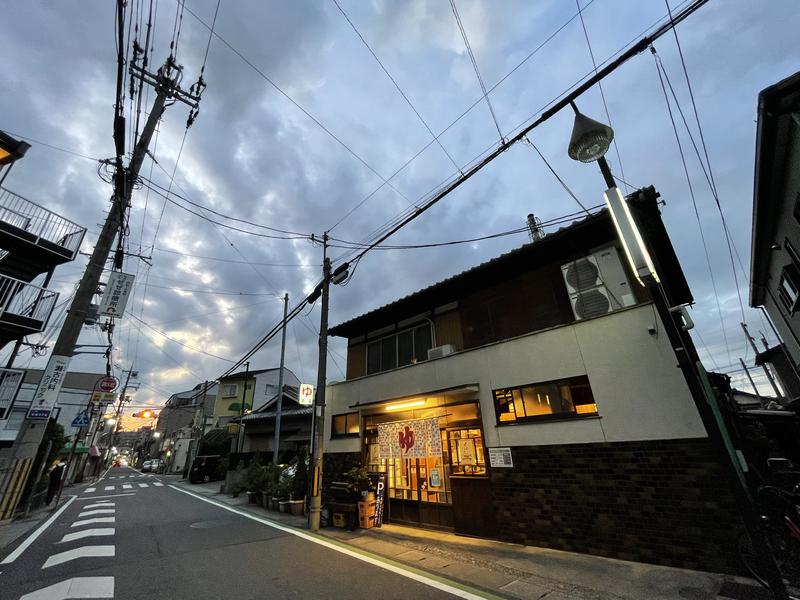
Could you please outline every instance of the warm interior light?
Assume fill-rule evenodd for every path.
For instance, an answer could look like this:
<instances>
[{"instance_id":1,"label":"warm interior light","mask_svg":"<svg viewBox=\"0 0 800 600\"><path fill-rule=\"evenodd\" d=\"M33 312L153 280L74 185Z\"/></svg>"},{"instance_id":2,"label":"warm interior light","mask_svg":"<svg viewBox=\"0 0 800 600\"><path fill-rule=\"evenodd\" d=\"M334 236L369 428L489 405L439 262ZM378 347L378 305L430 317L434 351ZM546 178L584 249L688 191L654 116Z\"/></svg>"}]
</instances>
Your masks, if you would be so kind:
<instances>
[{"instance_id":1,"label":"warm interior light","mask_svg":"<svg viewBox=\"0 0 800 600\"><path fill-rule=\"evenodd\" d=\"M597 412L596 404L583 404L581 405L576 405L575 408L577 414L593 414Z\"/></svg>"},{"instance_id":2,"label":"warm interior light","mask_svg":"<svg viewBox=\"0 0 800 600\"><path fill-rule=\"evenodd\" d=\"M387 411L396 411L425 405L426 401L424 399L412 401L402 402L388 405L386 408Z\"/></svg>"}]
</instances>

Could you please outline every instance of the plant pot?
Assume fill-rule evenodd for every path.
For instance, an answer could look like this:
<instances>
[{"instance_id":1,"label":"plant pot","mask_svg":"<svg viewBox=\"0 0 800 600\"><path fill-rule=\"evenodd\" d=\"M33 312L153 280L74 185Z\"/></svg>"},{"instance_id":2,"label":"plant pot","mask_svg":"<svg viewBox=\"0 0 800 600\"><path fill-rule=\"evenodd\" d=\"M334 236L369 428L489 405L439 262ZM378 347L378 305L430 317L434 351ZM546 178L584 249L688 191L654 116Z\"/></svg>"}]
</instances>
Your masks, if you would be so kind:
<instances>
[{"instance_id":1,"label":"plant pot","mask_svg":"<svg viewBox=\"0 0 800 600\"><path fill-rule=\"evenodd\" d=\"M279 502L279 508L280 512L284 513L289 512L290 508L289 509L291 501L287 500L282 500L280 501Z\"/></svg>"},{"instance_id":2,"label":"plant pot","mask_svg":"<svg viewBox=\"0 0 800 600\"><path fill-rule=\"evenodd\" d=\"M260 506L261 506L265 508L270 508L270 497L268 493L263 491L259 494L260 499L260 503L259 501Z\"/></svg>"},{"instance_id":3,"label":"plant pot","mask_svg":"<svg viewBox=\"0 0 800 600\"><path fill-rule=\"evenodd\" d=\"M305 503L304 500L290 500L289 503L289 512L293 515L298 516L302 516L304 513L304 507Z\"/></svg>"},{"instance_id":4,"label":"plant pot","mask_svg":"<svg viewBox=\"0 0 800 600\"><path fill-rule=\"evenodd\" d=\"M247 495L248 503L251 504L257 504L257 497L260 493L253 491L247 491Z\"/></svg>"}]
</instances>

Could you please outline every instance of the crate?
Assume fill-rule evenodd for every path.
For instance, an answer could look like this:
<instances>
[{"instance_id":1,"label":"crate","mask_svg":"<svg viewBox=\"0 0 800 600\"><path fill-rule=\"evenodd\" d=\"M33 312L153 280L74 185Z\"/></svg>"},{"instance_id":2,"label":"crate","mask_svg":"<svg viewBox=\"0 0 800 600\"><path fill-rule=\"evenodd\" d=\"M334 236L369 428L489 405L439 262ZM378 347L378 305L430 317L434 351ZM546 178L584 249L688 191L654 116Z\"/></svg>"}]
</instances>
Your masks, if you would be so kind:
<instances>
[{"instance_id":1,"label":"crate","mask_svg":"<svg viewBox=\"0 0 800 600\"><path fill-rule=\"evenodd\" d=\"M364 515L360 514L359 517L359 527L363 529L368 529L374 527L375 521L375 514L368 515Z\"/></svg>"},{"instance_id":2,"label":"crate","mask_svg":"<svg viewBox=\"0 0 800 600\"><path fill-rule=\"evenodd\" d=\"M358 502L358 510L359 516L373 516L376 511L376 503L373 499L373 501L364 501Z\"/></svg>"},{"instance_id":3,"label":"crate","mask_svg":"<svg viewBox=\"0 0 800 600\"><path fill-rule=\"evenodd\" d=\"M333 514L333 526L339 528L344 528L346 525L346 517L345 513L335 512Z\"/></svg>"}]
</instances>

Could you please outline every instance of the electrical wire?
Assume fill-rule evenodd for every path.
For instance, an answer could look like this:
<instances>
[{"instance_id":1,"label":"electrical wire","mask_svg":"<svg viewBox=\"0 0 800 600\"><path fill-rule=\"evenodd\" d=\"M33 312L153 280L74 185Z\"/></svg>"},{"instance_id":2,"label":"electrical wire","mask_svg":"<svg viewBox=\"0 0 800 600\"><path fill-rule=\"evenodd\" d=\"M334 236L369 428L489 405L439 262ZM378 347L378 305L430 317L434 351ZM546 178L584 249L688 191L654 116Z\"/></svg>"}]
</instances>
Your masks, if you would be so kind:
<instances>
[{"instance_id":1,"label":"electrical wire","mask_svg":"<svg viewBox=\"0 0 800 600\"><path fill-rule=\"evenodd\" d=\"M174 338L144 321L133 314L130 314L129 316L155 333L170 341L178 344L185 348L201 354L227 362L231 363L236 362L230 359L213 354L191 345Z\"/></svg>"},{"instance_id":2,"label":"electrical wire","mask_svg":"<svg viewBox=\"0 0 800 600\"><path fill-rule=\"evenodd\" d=\"M452 11L459 29L480 86L490 112L491 116L501 140L506 141L500 127L487 90L479 69L475 56L472 49L465 29L462 22L456 5L455 0L450 0Z\"/></svg>"},{"instance_id":3,"label":"electrical wire","mask_svg":"<svg viewBox=\"0 0 800 600\"><path fill-rule=\"evenodd\" d=\"M555 170L535 144L525 135L523 142L534 150L545 164L552 174L560 184L575 201L587 215L591 213L589 211Z\"/></svg>"},{"instance_id":4,"label":"electrical wire","mask_svg":"<svg viewBox=\"0 0 800 600\"><path fill-rule=\"evenodd\" d=\"M431 136L456 169L460 168L451 155L445 148L439 139L434 133L427 122L422 116L392 75L389 72L383 63L363 36L337 0L332 0L337 8L375 60L382 70L392 83L398 92L415 114L419 120Z\"/></svg>"},{"instance_id":5,"label":"electrical wire","mask_svg":"<svg viewBox=\"0 0 800 600\"><path fill-rule=\"evenodd\" d=\"M321 265L316 265L296 263L279 263L257 262L242 260L229 259L218 257L199 255L158 247L152 249L157 252L161 252L173 254L190 258L237 264L252 264L257 266L272 267L311 268L319 268Z\"/></svg>"},{"instance_id":6,"label":"electrical wire","mask_svg":"<svg viewBox=\"0 0 800 600\"><path fill-rule=\"evenodd\" d=\"M578 9L578 13L581 25L587 45L593 67L595 74L597 71L597 65L588 32L583 15L585 8L581 8L580 0L576 0L576 4ZM630 193L630 187L625 182L625 177L624 168L619 150L619 146L616 139L612 141L622 177L621 180L626 188L626 193ZM612 121L603 88L602 82L598 82L598 86L605 112L609 126L613 128Z\"/></svg>"},{"instance_id":7,"label":"electrical wire","mask_svg":"<svg viewBox=\"0 0 800 600\"><path fill-rule=\"evenodd\" d=\"M701 241L704 251L705 258L716 304L720 325L722 332L728 361L731 360L730 348L725 327L718 290L710 258L708 247L699 213L695 194L689 173L683 148L673 114L669 98L661 71L656 60L655 62L670 121L672 126L678 148L698 227Z\"/></svg>"}]
</instances>

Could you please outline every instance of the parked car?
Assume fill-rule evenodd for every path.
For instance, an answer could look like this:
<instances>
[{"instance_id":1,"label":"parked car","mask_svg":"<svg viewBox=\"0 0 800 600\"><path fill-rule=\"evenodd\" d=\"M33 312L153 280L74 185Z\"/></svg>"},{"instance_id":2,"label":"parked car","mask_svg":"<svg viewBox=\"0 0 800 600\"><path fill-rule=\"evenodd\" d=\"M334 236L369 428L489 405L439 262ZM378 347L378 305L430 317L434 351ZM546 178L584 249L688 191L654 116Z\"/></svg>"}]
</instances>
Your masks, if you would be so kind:
<instances>
[{"instance_id":1,"label":"parked car","mask_svg":"<svg viewBox=\"0 0 800 600\"><path fill-rule=\"evenodd\" d=\"M164 473L166 468L166 461L159 459L152 459L151 464L151 472L156 473Z\"/></svg>"},{"instance_id":2,"label":"parked car","mask_svg":"<svg viewBox=\"0 0 800 600\"><path fill-rule=\"evenodd\" d=\"M222 457L219 455L196 456L189 471L189 482L194 483L207 482L222 479L219 469L220 461Z\"/></svg>"},{"instance_id":3,"label":"parked car","mask_svg":"<svg viewBox=\"0 0 800 600\"><path fill-rule=\"evenodd\" d=\"M141 467L141 472L143 473L147 472L151 472L152 468L152 465L153 461L151 460L147 460L145 461L144 461Z\"/></svg>"}]
</instances>

